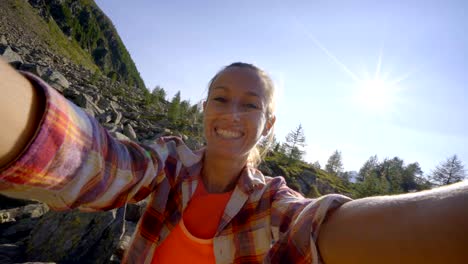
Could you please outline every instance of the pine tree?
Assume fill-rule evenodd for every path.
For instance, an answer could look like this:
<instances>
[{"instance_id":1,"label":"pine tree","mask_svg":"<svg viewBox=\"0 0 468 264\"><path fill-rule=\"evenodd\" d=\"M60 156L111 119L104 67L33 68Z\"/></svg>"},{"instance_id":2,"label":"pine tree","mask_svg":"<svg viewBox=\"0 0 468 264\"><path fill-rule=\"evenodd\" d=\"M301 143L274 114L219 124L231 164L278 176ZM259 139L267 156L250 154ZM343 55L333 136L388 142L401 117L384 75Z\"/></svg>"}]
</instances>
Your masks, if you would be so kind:
<instances>
[{"instance_id":1,"label":"pine tree","mask_svg":"<svg viewBox=\"0 0 468 264\"><path fill-rule=\"evenodd\" d=\"M325 167L325 169L327 172L338 176L339 174L343 172L343 168L341 152L337 150L329 157L329 158Z\"/></svg>"},{"instance_id":2,"label":"pine tree","mask_svg":"<svg viewBox=\"0 0 468 264\"><path fill-rule=\"evenodd\" d=\"M158 86L157 86L153 89L152 94L158 102L160 102L164 101L166 96L166 92L162 87Z\"/></svg>"},{"instance_id":3,"label":"pine tree","mask_svg":"<svg viewBox=\"0 0 468 264\"><path fill-rule=\"evenodd\" d=\"M320 165L319 161L315 161L312 165L313 167L317 169L321 169L321 165Z\"/></svg>"},{"instance_id":4,"label":"pine tree","mask_svg":"<svg viewBox=\"0 0 468 264\"><path fill-rule=\"evenodd\" d=\"M445 185L455 183L461 181L466 177L466 173L464 169L464 165L462 163L458 158L457 155L453 155L445 160L445 161L440 163L432 172L430 177L433 182L437 185Z\"/></svg>"},{"instance_id":5,"label":"pine tree","mask_svg":"<svg viewBox=\"0 0 468 264\"><path fill-rule=\"evenodd\" d=\"M173 124L176 124L180 117L180 109L181 95L179 90L174 96L169 106L168 111L168 117L169 121Z\"/></svg>"},{"instance_id":6,"label":"pine tree","mask_svg":"<svg viewBox=\"0 0 468 264\"><path fill-rule=\"evenodd\" d=\"M286 155L287 155L289 162L291 162L295 160L301 160L305 152L303 149L305 146L305 138L303 129L301 124L299 124L299 126L294 130L293 130L287 134L286 138L286 142L284 144L284 150Z\"/></svg>"}]
</instances>

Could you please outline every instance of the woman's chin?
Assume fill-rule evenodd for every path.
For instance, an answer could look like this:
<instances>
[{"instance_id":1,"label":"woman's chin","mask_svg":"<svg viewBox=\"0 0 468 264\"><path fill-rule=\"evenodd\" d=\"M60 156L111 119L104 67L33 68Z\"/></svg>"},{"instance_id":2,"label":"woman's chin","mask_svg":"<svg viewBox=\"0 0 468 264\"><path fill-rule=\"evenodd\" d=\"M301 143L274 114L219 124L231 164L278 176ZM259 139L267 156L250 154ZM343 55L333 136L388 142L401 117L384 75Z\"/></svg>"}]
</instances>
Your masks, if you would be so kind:
<instances>
[{"instance_id":1,"label":"woman's chin","mask_svg":"<svg viewBox=\"0 0 468 264\"><path fill-rule=\"evenodd\" d=\"M212 157L216 159L228 159L233 160L240 159L244 159L248 156L249 152L243 151L238 149L227 147L220 147L218 148L207 146L206 151Z\"/></svg>"}]
</instances>

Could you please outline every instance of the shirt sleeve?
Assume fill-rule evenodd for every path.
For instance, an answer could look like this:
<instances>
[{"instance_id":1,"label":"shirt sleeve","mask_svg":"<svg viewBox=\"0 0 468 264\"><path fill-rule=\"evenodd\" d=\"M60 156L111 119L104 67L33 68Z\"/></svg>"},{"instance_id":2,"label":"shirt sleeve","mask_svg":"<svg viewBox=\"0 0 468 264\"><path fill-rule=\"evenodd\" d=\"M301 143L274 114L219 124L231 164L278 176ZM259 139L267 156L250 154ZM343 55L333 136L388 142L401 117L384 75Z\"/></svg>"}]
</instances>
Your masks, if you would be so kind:
<instances>
[{"instance_id":1,"label":"shirt sleeve","mask_svg":"<svg viewBox=\"0 0 468 264\"><path fill-rule=\"evenodd\" d=\"M23 73L45 96L45 111L37 131L30 143L20 156L14 161L0 170L0 193L11 197L38 200L46 203L55 210L63 210L77 208L87 211L106 210L122 206L127 202L133 202L143 199L151 193L166 177L164 165L172 149L176 149L180 142L169 143L165 140L161 139L150 145L142 145L129 141L119 141L110 136L108 132L93 118L89 116L81 109L67 100L42 80L28 73ZM176 159L172 159L175 169L180 167Z\"/></svg>"},{"instance_id":2,"label":"shirt sleeve","mask_svg":"<svg viewBox=\"0 0 468 264\"><path fill-rule=\"evenodd\" d=\"M322 263L320 257L316 243L321 224L325 221L326 218L331 212L352 199L345 196L337 194L331 194L323 196L317 199L309 199L304 197L287 186L285 180L281 177L276 177L273 181L272 185L277 191L273 198L272 205L272 231L275 242L266 257L265 263Z\"/></svg>"}]
</instances>

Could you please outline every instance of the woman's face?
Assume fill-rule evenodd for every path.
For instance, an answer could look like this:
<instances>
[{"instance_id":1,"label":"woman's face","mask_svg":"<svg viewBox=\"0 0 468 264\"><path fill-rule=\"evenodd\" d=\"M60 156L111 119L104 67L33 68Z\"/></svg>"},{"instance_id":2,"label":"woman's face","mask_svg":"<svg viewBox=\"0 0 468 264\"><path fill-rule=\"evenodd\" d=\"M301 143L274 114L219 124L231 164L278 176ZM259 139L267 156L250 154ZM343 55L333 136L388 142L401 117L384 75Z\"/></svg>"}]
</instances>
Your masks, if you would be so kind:
<instances>
[{"instance_id":1,"label":"woman's face","mask_svg":"<svg viewBox=\"0 0 468 264\"><path fill-rule=\"evenodd\" d=\"M262 135L266 135L272 124L266 120L267 105L265 85L262 80L255 71L247 68L232 67L225 70L215 79L210 88L209 95L204 105L204 130L207 143L207 151L213 152L220 156L224 157L237 158L241 157L246 158L251 150L256 144Z\"/></svg>"}]
</instances>

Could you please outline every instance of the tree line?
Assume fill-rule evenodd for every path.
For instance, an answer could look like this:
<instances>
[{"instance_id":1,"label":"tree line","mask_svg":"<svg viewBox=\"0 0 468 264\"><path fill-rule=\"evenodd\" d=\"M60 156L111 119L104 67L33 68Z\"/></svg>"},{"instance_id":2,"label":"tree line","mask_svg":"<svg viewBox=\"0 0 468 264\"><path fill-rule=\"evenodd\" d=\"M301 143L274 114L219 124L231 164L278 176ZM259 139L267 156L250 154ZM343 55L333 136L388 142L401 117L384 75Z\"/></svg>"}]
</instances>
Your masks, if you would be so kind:
<instances>
[{"instance_id":1,"label":"tree line","mask_svg":"<svg viewBox=\"0 0 468 264\"><path fill-rule=\"evenodd\" d=\"M434 168L429 174L425 176L418 162L408 163L398 157L379 159L376 155L372 156L363 164L358 172L344 171L342 152L336 149L328 159L324 167L317 161L309 163L304 160L306 141L303 128L301 124L287 134L283 143L274 138L264 138L260 143L260 147L268 150L267 159L279 170L270 172L273 174L280 173L289 180L304 172L308 167L323 171L340 179L347 190L347 194L355 198L368 197L368 196L398 194L423 190L438 186L450 184L463 180L467 176L463 164L456 155L449 157ZM186 100L182 100L180 90L170 100L166 100L167 93L162 87L156 86L151 92L147 91L144 104L166 114L166 126L177 131L202 142L202 113L200 103L192 104Z\"/></svg>"},{"instance_id":2,"label":"tree line","mask_svg":"<svg viewBox=\"0 0 468 264\"><path fill-rule=\"evenodd\" d=\"M379 159L376 155L372 156L363 164L358 172L346 171L344 170L341 151L337 150L332 153L323 168L317 160L309 166L339 177L348 188L352 197L357 198L380 195L387 195L414 192L454 183L464 180L467 175L463 164L456 154L453 155L440 162L429 174L425 176L418 162L409 163L405 163L404 160L398 157ZM288 133L284 143L274 141L272 151L281 153L287 161L288 164L293 164L302 160L305 153L304 147L306 147L304 131L301 125Z\"/></svg>"}]
</instances>

